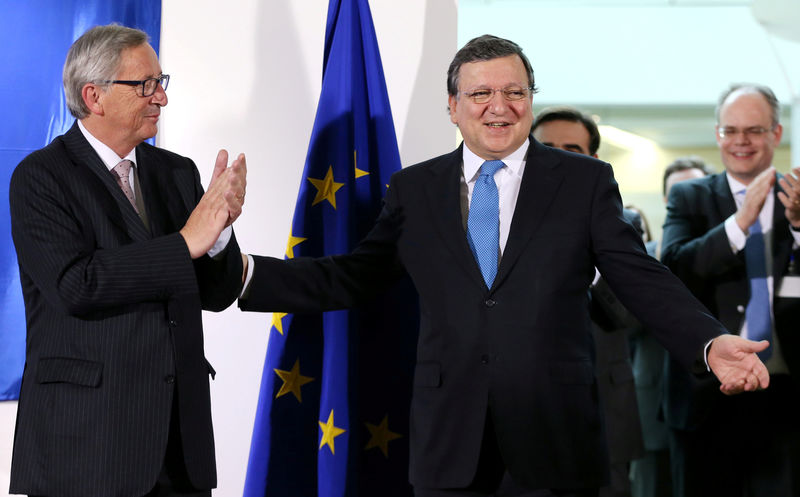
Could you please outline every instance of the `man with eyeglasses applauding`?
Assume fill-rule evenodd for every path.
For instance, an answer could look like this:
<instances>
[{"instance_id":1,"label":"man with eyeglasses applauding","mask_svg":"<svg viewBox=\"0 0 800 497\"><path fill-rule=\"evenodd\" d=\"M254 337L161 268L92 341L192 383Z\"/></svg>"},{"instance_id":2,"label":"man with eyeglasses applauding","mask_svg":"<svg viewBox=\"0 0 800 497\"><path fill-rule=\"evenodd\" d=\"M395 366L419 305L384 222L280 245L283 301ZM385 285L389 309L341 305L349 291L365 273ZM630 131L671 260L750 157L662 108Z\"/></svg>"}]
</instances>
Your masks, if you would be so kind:
<instances>
[{"instance_id":1,"label":"man with eyeglasses applauding","mask_svg":"<svg viewBox=\"0 0 800 497\"><path fill-rule=\"evenodd\" d=\"M716 138L726 172L675 184L670 191L663 234L662 261L676 274L728 329L750 340L770 340L771 346L759 354L771 374L770 389L731 399L720 394L714 385L688 376L671 362L666 388L666 420L672 429L673 479L678 493L685 496L732 495L765 496L798 495L798 426L800 394L796 375L800 373L800 344L797 325L800 321L800 278L795 261L800 240L800 183L797 169L785 175L777 174L773 166L774 152L782 136L779 103L770 88L758 85L734 85L721 95L717 109Z\"/></svg>"},{"instance_id":2,"label":"man with eyeglasses applauding","mask_svg":"<svg viewBox=\"0 0 800 497\"><path fill-rule=\"evenodd\" d=\"M391 179L383 209L372 231L351 254L318 259L254 257L241 307L246 311L313 312L357 305L408 273L419 292L421 318L411 411L409 476L417 497L493 496L502 483L505 495L592 496L608 481L608 458L595 377L588 290L597 266L621 301L641 319L686 367L704 369L704 348L712 338L707 360L728 394L767 386L769 379L755 352L766 346L729 334L665 267L646 255L640 235L623 218L620 196L609 165L589 157L545 147L530 136L534 82L532 67L517 43L485 34L469 42L457 52L448 70L447 85L450 120L459 127L465 142L452 152L397 172Z\"/></svg>"},{"instance_id":3,"label":"man with eyeglasses applauding","mask_svg":"<svg viewBox=\"0 0 800 497\"><path fill-rule=\"evenodd\" d=\"M26 157L14 170L9 191L12 235L17 252L27 320L26 361L19 400L9 492L40 496L208 496L217 483L208 378L215 373L204 357L201 310L222 310L235 300L241 288L242 258L230 225L241 214L247 168L243 154L228 168L225 150L218 155L209 189L204 194L197 169L191 160L143 142L156 134L161 108L167 104L168 75L164 75L145 32L117 25L91 28L72 44L62 72L67 105L77 121L68 132Z\"/></svg>"}]
</instances>

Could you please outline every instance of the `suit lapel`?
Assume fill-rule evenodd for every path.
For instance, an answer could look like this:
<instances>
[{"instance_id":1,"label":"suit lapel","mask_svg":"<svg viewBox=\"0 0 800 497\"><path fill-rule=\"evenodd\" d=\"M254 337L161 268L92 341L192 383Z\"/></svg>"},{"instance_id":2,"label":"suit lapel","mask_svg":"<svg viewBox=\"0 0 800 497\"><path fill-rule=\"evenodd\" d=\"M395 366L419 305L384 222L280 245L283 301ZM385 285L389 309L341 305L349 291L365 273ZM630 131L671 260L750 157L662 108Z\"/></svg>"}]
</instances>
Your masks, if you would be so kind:
<instances>
[{"instance_id":1,"label":"suit lapel","mask_svg":"<svg viewBox=\"0 0 800 497\"><path fill-rule=\"evenodd\" d=\"M185 221L185 211L181 206L181 201L175 183L171 178L172 168L154 155L152 146L140 145L136 150L139 175L145 206L149 216L150 229L154 236L158 236L178 231Z\"/></svg>"},{"instance_id":2,"label":"suit lapel","mask_svg":"<svg viewBox=\"0 0 800 497\"><path fill-rule=\"evenodd\" d=\"M731 192L729 184L725 172L711 176L711 188L714 204L717 210L717 216L718 222L722 222L737 211L736 203Z\"/></svg>"},{"instance_id":3,"label":"suit lapel","mask_svg":"<svg viewBox=\"0 0 800 497\"><path fill-rule=\"evenodd\" d=\"M432 213L430 217L437 226L437 230L445 244L453 254L455 260L470 276L476 283L485 289L486 286L473 253L469 246L466 233L464 229L461 208L461 179L463 175L462 163L463 159L463 143L455 151L442 157L440 161L432 165L430 169L432 177L425 184L426 193Z\"/></svg>"},{"instance_id":4,"label":"suit lapel","mask_svg":"<svg viewBox=\"0 0 800 497\"><path fill-rule=\"evenodd\" d=\"M785 215L785 207L781 202L777 195L782 189L777 181L783 175L777 174L773 195L774 195L773 222L772 223L772 245L773 265L772 270L775 284L783 276L787 267L794 240L789 231L790 230L788 221Z\"/></svg>"},{"instance_id":5,"label":"suit lapel","mask_svg":"<svg viewBox=\"0 0 800 497\"><path fill-rule=\"evenodd\" d=\"M127 233L135 242L149 239L150 235L136 212L120 188L114 177L85 138L80 130L76 121L72 127L63 137L66 149L77 171L85 177L87 187L93 190L103 209L111 222Z\"/></svg>"},{"instance_id":6,"label":"suit lapel","mask_svg":"<svg viewBox=\"0 0 800 497\"><path fill-rule=\"evenodd\" d=\"M509 274L531 237L547 214L549 205L553 202L563 178L563 172L557 167L559 159L531 137L525 168L505 250L492 288L496 288Z\"/></svg>"}]
</instances>

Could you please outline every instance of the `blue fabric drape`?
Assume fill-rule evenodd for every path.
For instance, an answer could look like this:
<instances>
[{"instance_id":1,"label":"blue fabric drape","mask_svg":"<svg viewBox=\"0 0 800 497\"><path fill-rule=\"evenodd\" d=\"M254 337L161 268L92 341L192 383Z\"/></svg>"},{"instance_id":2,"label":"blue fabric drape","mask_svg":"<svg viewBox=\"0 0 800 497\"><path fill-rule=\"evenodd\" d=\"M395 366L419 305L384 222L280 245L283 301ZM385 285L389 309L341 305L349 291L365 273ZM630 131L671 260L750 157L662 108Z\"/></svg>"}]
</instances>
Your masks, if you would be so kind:
<instances>
[{"instance_id":1,"label":"blue fabric drape","mask_svg":"<svg viewBox=\"0 0 800 497\"><path fill-rule=\"evenodd\" d=\"M161 0L0 0L0 69L0 105L5 117L0 123L0 400L18 399L25 349L25 318L16 256L11 238L8 204L8 186L13 169L27 154L42 147L67 130L74 120L67 110L62 87L62 70L67 51L74 40L91 27L114 22L144 30L150 35L152 47L158 52L161 18Z\"/></svg>"}]
</instances>

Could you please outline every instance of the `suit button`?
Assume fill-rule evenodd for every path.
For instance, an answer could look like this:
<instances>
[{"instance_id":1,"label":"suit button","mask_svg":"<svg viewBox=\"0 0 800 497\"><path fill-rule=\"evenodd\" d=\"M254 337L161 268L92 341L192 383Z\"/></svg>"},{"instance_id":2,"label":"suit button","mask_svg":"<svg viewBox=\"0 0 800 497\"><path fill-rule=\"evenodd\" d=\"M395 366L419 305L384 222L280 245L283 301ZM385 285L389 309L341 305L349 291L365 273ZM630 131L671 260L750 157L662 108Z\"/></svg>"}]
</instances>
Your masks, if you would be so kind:
<instances>
[{"instance_id":1,"label":"suit button","mask_svg":"<svg viewBox=\"0 0 800 497\"><path fill-rule=\"evenodd\" d=\"M496 301L495 301L492 299L487 299L485 302L486 307L490 308L496 305Z\"/></svg>"},{"instance_id":2,"label":"suit button","mask_svg":"<svg viewBox=\"0 0 800 497\"><path fill-rule=\"evenodd\" d=\"M745 312L745 307L742 305L737 305L736 309L738 313L742 314L743 313Z\"/></svg>"},{"instance_id":3,"label":"suit button","mask_svg":"<svg viewBox=\"0 0 800 497\"><path fill-rule=\"evenodd\" d=\"M484 364L488 364L489 362L489 356L486 354L485 354L481 356L481 363Z\"/></svg>"},{"instance_id":4,"label":"suit button","mask_svg":"<svg viewBox=\"0 0 800 497\"><path fill-rule=\"evenodd\" d=\"M174 384L175 380L175 376L173 375L166 375L164 378L165 383L170 384Z\"/></svg>"},{"instance_id":5,"label":"suit button","mask_svg":"<svg viewBox=\"0 0 800 497\"><path fill-rule=\"evenodd\" d=\"M169 326L172 327L177 327L178 325L177 321L172 319L169 322Z\"/></svg>"}]
</instances>

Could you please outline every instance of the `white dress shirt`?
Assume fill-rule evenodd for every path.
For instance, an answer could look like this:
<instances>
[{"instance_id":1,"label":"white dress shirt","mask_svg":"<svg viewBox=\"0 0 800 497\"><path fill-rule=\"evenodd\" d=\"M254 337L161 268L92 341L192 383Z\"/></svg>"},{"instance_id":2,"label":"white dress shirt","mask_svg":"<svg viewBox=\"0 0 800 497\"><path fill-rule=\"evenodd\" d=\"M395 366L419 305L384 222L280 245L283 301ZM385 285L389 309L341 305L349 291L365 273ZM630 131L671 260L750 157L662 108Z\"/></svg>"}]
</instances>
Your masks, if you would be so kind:
<instances>
[{"instance_id":1,"label":"white dress shirt","mask_svg":"<svg viewBox=\"0 0 800 497\"><path fill-rule=\"evenodd\" d=\"M769 192L759 214L759 220L764 238L766 259L765 264L767 272L767 283L770 299L770 310L773 330L771 342L773 350L772 357L765 363L770 374L781 373L788 373L788 369L781 353L777 335L774 331L774 319L773 304L774 286L772 250L772 244L773 216L775 205L774 186ZM736 222L734 213L725 221L724 226L731 248L734 254L744 249L749 233L745 233ZM748 187L734 178L726 172L726 176L730 190L736 203L737 211L742 207L744 195L738 194ZM744 318L739 334L743 337L749 339L747 322ZM800 234L790 230L796 246L800 242Z\"/></svg>"},{"instance_id":2,"label":"white dress shirt","mask_svg":"<svg viewBox=\"0 0 800 497\"><path fill-rule=\"evenodd\" d=\"M498 189L499 199L499 214L500 220L499 229L499 262L505 249L525 167L525 159L530 140L526 140L519 148L501 160L505 165L495 173L494 179ZM466 233L468 214L473 190L478 177L480 168L485 161L474 153L464 143L463 152L463 165L460 194L462 211L462 223Z\"/></svg>"}]
</instances>

